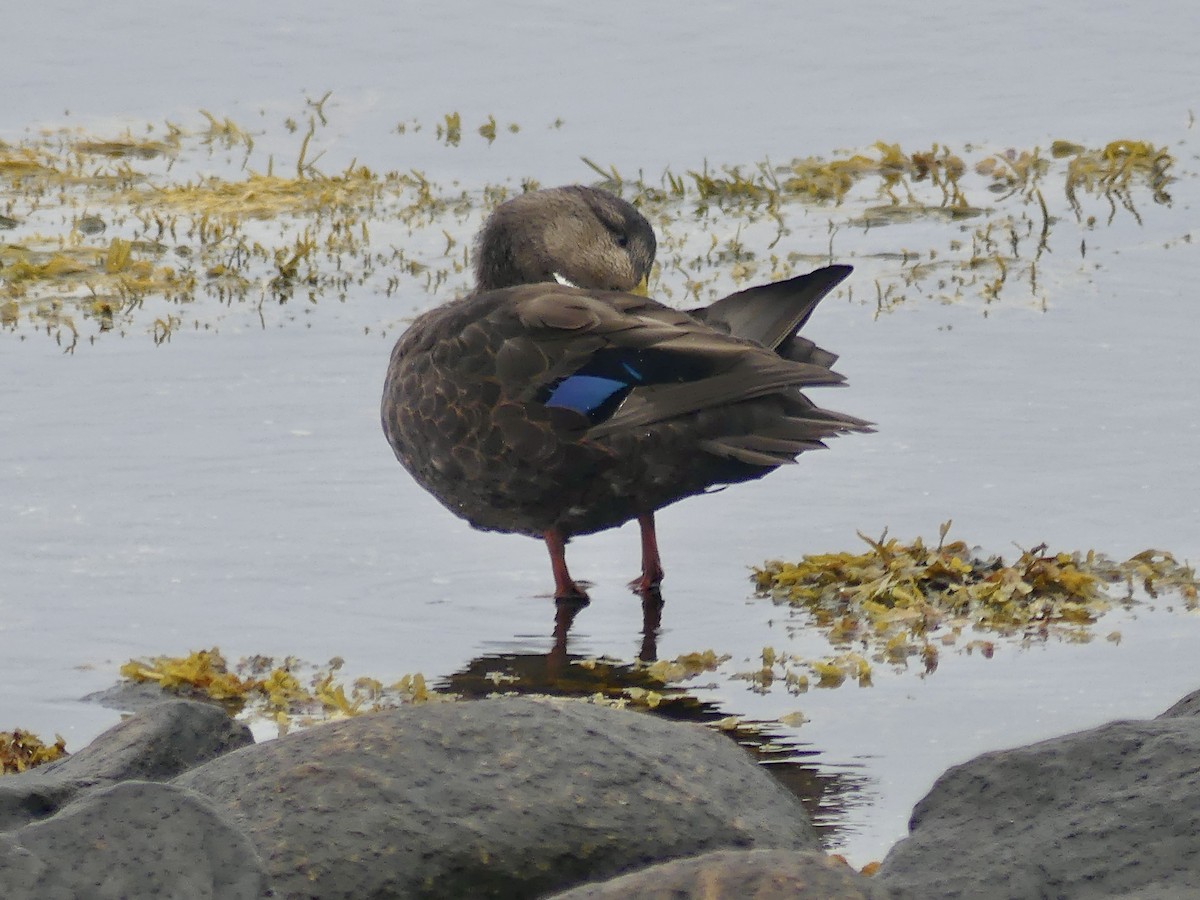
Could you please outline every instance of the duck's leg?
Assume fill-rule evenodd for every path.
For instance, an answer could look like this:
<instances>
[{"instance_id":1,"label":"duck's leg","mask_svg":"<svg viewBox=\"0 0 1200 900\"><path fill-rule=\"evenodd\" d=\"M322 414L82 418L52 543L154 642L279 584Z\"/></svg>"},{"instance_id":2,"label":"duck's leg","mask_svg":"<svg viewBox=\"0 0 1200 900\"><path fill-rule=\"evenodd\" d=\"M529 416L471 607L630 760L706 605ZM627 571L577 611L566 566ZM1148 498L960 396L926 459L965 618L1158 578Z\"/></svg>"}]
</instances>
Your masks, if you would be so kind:
<instances>
[{"instance_id":1,"label":"duck's leg","mask_svg":"<svg viewBox=\"0 0 1200 900\"><path fill-rule=\"evenodd\" d=\"M636 592L643 594L657 589L663 579L664 575L658 550L653 512L638 515L641 538L642 562L642 574L628 585Z\"/></svg>"},{"instance_id":2,"label":"duck's leg","mask_svg":"<svg viewBox=\"0 0 1200 900\"><path fill-rule=\"evenodd\" d=\"M557 528L550 528L542 534L550 555L555 582L555 600L586 601L588 598L586 592L576 584L569 574L565 558L565 548L566 540L561 530Z\"/></svg>"}]
</instances>

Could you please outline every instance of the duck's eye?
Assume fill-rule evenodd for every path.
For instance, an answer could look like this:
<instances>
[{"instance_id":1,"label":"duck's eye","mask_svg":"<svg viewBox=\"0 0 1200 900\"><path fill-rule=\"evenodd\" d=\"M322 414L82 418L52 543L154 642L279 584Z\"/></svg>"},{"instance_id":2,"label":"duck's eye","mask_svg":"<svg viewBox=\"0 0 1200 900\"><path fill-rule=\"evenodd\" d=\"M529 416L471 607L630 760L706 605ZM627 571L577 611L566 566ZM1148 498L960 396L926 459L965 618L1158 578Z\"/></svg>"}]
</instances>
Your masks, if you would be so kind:
<instances>
[{"instance_id":1,"label":"duck's eye","mask_svg":"<svg viewBox=\"0 0 1200 900\"><path fill-rule=\"evenodd\" d=\"M615 239L618 246L622 248L627 248L629 244L629 239L626 235L622 234L618 234Z\"/></svg>"}]
</instances>

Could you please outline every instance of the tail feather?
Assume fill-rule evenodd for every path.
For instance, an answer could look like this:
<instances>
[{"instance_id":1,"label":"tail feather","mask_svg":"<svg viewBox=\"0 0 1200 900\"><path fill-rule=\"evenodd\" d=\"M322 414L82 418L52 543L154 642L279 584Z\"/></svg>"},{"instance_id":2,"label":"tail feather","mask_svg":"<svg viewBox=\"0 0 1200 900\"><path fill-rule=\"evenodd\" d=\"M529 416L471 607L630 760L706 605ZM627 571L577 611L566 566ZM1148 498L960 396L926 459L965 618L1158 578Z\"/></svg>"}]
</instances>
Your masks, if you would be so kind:
<instances>
[{"instance_id":1,"label":"tail feather","mask_svg":"<svg viewBox=\"0 0 1200 900\"><path fill-rule=\"evenodd\" d=\"M817 346L813 341L798 335L793 335L784 339L775 349L781 357L797 362L806 363L830 369L837 361L838 355Z\"/></svg>"},{"instance_id":2,"label":"tail feather","mask_svg":"<svg viewBox=\"0 0 1200 900\"><path fill-rule=\"evenodd\" d=\"M841 384L845 379L830 368L838 357L797 333L823 298L852 271L849 266L830 266L786 281L754 287L687 314L709 328L683 329L677 321L664 324L675 330L649 344L638 343L632 356L621 356L624 371L648 375L641 383L629 386L614 413L590 427L588 437L601 440L654 425L675 422L695 435L700 450L722 462L710 471L702 464L706 484L760 477L774 467L794 463L800 453L825 447L825 440L848 432L873 431L870 422L819 407L801 391L804 387ZM662 377L649 377L655 363L661 363ZM612 376L607 370L587 374Z\"/></svg>"},{"instance_id":3,"label":"tail feather","mask_svg":"<svg viewBox=\"0 0 1200 900\"><path fill-rule=\"evenodd\" d=\"M756 466L773 467L796 463L795 453L778 452L770 448L760 448L754 436L744 436L707 440L700 443L701 448L718 457L733 459Z\"/></svg>"}]
</instances>

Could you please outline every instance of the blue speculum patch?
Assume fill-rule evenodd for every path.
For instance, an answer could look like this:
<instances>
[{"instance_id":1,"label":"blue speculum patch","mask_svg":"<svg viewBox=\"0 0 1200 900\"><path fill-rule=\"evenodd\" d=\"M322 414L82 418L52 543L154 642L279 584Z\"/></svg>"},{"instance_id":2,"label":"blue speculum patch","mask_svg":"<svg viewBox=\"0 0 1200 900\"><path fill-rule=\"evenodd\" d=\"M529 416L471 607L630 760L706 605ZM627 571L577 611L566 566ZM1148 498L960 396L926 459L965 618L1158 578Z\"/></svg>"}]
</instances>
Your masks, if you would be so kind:
<instances>
[{"instance_id":1,"label":"blue speculum patch","mask_svg":"<svg viewBox=\"0 0 1200 900\"><path fill-rule=\"evenodd\" d=\"M544 402L548 406L564 407L588 415L600 409L617 394L629 390L631 386L628 382L606 377L582 374L576 374L565 379L556 386Z\"/></svg>"},{"instance_id":2,"label":"blue speculum patch","mask_svg":"<svg viewBox=\"0 0 1200 900\"><path fill-rule=\"evenodd\" d=\"M541 402L548 406L567 408L586 416L594 424L609 418L633 388L647 382L641 363L645 351L609 350L597 351L578 371L546 387Z\"/></svg>"},{"instance_id":3,"label":"blue speculum patch","mask_svg":"<svg viewBox=\"0 0 1200 900\"><path fill-rule=\"evenodd\" d=\"M613 415L630 391L639 386L697 380L710 374L710 365L705 361L674 353L652 349L605 349L597 352L574 373L544 387L538 399L547 406L567 408L586 416L594 425Z\"/></svg>"}]
</instances>

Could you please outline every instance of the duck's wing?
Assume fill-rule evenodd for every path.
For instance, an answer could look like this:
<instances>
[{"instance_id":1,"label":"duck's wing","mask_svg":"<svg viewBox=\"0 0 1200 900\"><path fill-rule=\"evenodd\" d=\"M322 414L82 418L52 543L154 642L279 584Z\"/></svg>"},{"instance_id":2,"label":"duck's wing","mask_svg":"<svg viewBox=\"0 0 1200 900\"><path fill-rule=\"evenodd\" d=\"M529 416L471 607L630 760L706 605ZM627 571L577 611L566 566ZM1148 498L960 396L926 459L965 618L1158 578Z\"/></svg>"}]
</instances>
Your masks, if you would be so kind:
<instances>
[{"instance_id":1,"label":"duck's wing","mask_svg":"<svg viewBox=\"0 0 1200 900\"><path fill-rule=\"evenodd\" d=\"M720 330L757 342L770 349L776 349L789 337L793 336L805 324L820 301L826 295L852 272L852 266L835 265L826 267L786 280L753 287L727 296L706 307L690 310L690 314Z\"/></svg>"},{"instance_id":2,"label":"duck's wing","mask_svg":"<svg viewBox=\"0 0 1200 900\"><path fill-rule=\"evenodd\" d=\"M635 295L588 291L548 285L517 288L512 307L528 337L532 338L548 361L544 378L528 386L526 399L575 410L589 418L588 437L595 438L773 394L797 395L801 387L841 383L844 379L821 362L787 359L761 344L717 328L691 315ZM845 430L854 421L844 416L844 427L832 427L824 412L800 398L823 423L820 429L802 429L805 441ZM794 444L799 435L780 435L778 440ZM776 324L772 330L786 329L788 324ZM791 455L807 447L796 446Z\"/></svg>"},{"instance_id":3,"label":"duck's wing","mask_svg":"<svg viewBox=\"0 0 1200 900\"><path fill-rule=\"evenodd\" d=\"M691 315L719 330L757 342L786 358L829 367L838 359L837 355L817 347L813 342L796 334L807 321L820 301L853 271L851 266L832 265L787 280L753 287L725 297L709 306L689 311Z\"/></svg>"}]
</instances>

